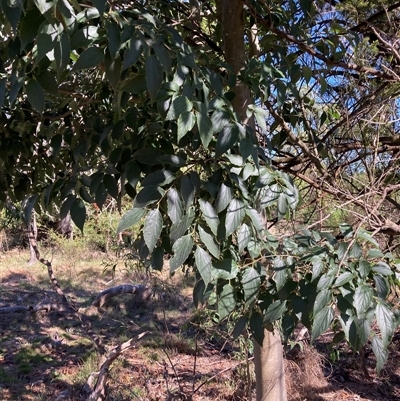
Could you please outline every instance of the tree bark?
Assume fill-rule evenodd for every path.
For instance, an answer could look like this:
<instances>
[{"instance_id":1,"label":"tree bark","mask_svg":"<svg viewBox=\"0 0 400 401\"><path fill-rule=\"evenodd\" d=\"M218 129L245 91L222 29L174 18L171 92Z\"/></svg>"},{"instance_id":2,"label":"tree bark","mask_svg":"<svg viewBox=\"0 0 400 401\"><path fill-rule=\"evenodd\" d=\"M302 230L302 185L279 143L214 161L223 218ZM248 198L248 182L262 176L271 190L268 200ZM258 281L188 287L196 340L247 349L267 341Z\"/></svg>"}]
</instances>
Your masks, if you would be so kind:
<instances>
[{"instance_id":1,"label":"tree bark","mask_svg":"<svg viewBox=\"0 0 400 401\"><path fill-rule=\"evenodd\" d=\"M264 340L261 346L253 340L254 346L254 353L256 380L256 401L287 401L287 396L284 372L283 354L280 334L274 333L264 329ZM245 35L245 30L243 14L243 0L217 0L216 2L218 15L222 28L224 54L226 62L232 66L236 76L248 61L244 39ZM250 90L241 82L237 80L234 90L235 94L232 104L235 111L239 116L244 124L251 124L246 114L248 106L254 102L251 96Z\"/></svg>"},{"instance_id":2,"label":"tree bark","mask_svg":"<svg viewBox=\"0 0 400 401\"><path fill-rule=\"evenodd\" d=\"M37 261L36 250L35 252L34 244L36 244L37 235L38 231L37 226L36 215L34 211L33 211L32 215L33 217L31 222L29 225L28 233L28 237L30 252L30 258L28 262L28 265L32 265L36 263Z\"/></svg>"}]
</instances>

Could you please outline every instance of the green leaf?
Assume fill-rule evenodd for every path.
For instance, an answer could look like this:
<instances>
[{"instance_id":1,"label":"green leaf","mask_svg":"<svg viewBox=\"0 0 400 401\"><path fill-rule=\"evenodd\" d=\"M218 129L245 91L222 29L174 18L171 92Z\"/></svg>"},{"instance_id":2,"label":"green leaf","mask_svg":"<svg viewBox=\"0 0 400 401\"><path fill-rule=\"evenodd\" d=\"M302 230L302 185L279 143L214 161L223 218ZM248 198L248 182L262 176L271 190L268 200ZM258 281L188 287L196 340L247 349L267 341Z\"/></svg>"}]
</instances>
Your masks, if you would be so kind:
<instances>
[{"instance_id":1,"label":"green leaf","mask_svg":"<svg viewBox=\"0 0 400 401\"><path fill-rule=\"evenodd\" d=\"M23 50L26 46L28 44L34 41L38 32L38 28L45 19L44 17L36 7L31 8L25 15L21 21L20 26L20 31L21 49Z\"/></svg>"},{"instance_id":2,"label":"green leaf","mask_svg":"<svg viewBox=\"0 0 400 401\"><path fill-rule=\"evenodd\" d=\"M232 285L228 284L225 284L221 292L218 297L218 310L219 320L221 321L222 320L235 310L236 306L235 294L235 290Z\"/></svg>"},{"instance_id":3,"label":"green leaf","mask_svg":"<svg viewBox=\"0 0 400 401\"><path fill-rule=\"evenodd\" d=\"M317 338L327 330L330 326L334 317L334 315L333 311L331 307L326 306L321 310L314 316L314 320L312 328L311 342L314 342L316 338Z\"/></svg>"},{"instance_id":4,"label":"green leaf","mask_svg":"<svg viewBox=\"0 0 400 401\"><path fill-rule=\"evenodd\" d=\"M212 235L208 233L199 225L198 228L199 235L201 240L207 248L210 253L216 258L218 259L220 255L219 247L218 246L214 241L214 239Z\"/></svg>"},{"instance_id":5,"label":"green leaf","mask_svg":"<svg viewBox=\"0 0 400 401\"><path fill-rule=\"evenodd\" d=\"M118 235L125 230L129 228L135 224L139 222L146 213L146 210L141 208L133 208L124 214L119 223L116 233L116 235Z\"/></svg>"},{"instance_id":6,"label":"green leaf","mask_svg":"<svg viewBox=\"0 0 400 401\"><path fill-rule=\"evenodd\" d=\"M167 199L168 215L170 218L173 224L177 224L178 223L182 220L183 212L183 208L179 193L175 188L170 188L167 193Z\"/></svg>"},{"instance_id":7,"label":"green leaf","mask_svg":"<svg viewBox=\"0 0 400 401\"><path fill-rule=\"evenodd\" d=\"M45 70L39 75L36 78L41 87L46 91L51 94L58 96L59 94L58 86L55 75L54 75L49 71Z\"/></svg>"},{"instance_id":8,"label":"green leaf","mask_svg":"<svg viewBox=\"0 0 400 401\"><path fill-rule=\"evenodd\" d=\"M208 202L203 200L204 199L199 199L200 208L204 218L209 228L210 228L214 235L217 235L219 222L219 219L212 205Z\"/></svg>"},{"instance_id":9,"label":"green leaf","mask_svg":"<svg viewBox=\"0 0 400 401\"><path fill-rule=\"evenodd\" d=\"M337 277L335 282L334 287L340 287L349 282L354 278L353 273L349 272L344 272Z\"/></svg>"},{"instance_id":10,"label":"green leaf","mask_svg":"<svg viewBox=\"0 0 400 401\"><path fill-rule=\"evenodd\" d=\"M248 245L251 238L252 237L250 227L246 224L242 224L242 225L238 231L238 237L237 239L238 251L240 255Z\"/></svg>"},{"instance_id":11,"label":"green leaf","mask_svg":"<svg viewBox=\"0 0 400 401\"><path fill-rule=\"evenodd\" d=\"M206 287L211 280L212 264L210 255L204 250L200 247L197 247L195 254L195 260L197 269L205 284Z\"/></svg>"},{"instance_id":12,"label":"green leaf","mask_svg":"<svg viewBox=\"0 0 400 401\"><path fill-rule=\"evenodd\" d=\"M178 239L173 245L172 250L173 248L174 256L170 260L169 264L170 266L170 272L172 273L178 269L186 260L191 252L193 247L193 240L189 234Z\"/></svg>"},{"instance_id":13,"label":"green leaf","mask_svg":"<svg viewBox=\"0 0 400 401\"><path fill-rule=\"evenodd\" d=\"M238 141L239 132L236 125L228 125L222 129L222 130L218 135L216 147L216 153L215 157L218 158L226 152L231 149L233 145Z\"/></svg>"},{"instance_id":14,"label":"green leaf","mask_svg":"<svg viewBox=\"0 0 400 401\"><path fill-rule=\"evenodd\" d=\"M204 148L207 149L212 138L214 133L213 128L212 122L208 115L203 113L197 113L196 119L200 137L202 143Z\"/></svg>"},{"instance_id":15,"label":"green leaf","mask_svg":"<svg viewBox=\"0 0 400 401\"><path fill-rule=\"evenodd\" d=\"M311 280L313 281L321 276L322 273L325 267L325 265L320 256L315 255L311 258L310 262L311 261L313 267L312 270L312 276Z\"/></svg>"},{"instance_id":16,"label":"green leaf","mask_svg":"<svg viewBox=\"0 0 400 401\"><path fill-rule=\"evenodd\" d=\"M245 304L248 308L256 298L258 294L261 282L259 274L253 267L248 267L245 271L242 277L242 283L244 294Z\"/></svg>"},{"instance_id":17,"label":"green leaf","mask_svg":"<svg viewBox=\"0 0 400 401\"><path fill-rule=\"evenodd\" d=\"M134 37L133 36L130 40L127 50L124 52L123 59L122 71L124 71L133 65L136 64L140 57L143 50L143 47L141 39Z\"/></svg>"},{"instance_id":18,"label":"green leaf","mask_svg":"<svg viewBox=\"0 0 400 401\"><path fill-rule=\"evenodd\" d=\"M375 273L380 274L384 276L389 276L393 274L393 273L389 265L382 261L381 261L376 264L372 266L371 270Z\"/></svg>"},{"instance_id":19,"label":"green leaf","mask_svg":"<svg viewBox=\"0 0 400 401\"><path fill-rule=\"evenodd\" d=\"M232 199L227 209L225 221L225 229L226 229L225 233L226 237L229 237L241 224L246 213L245 204L240 200L236 199Z\"/></svg>"},{"instance_id":20,"label":"green leaf","mask_svg":"<svg viewBox=\"0 0 400 401\"><path fill-rule=\"evenodd\" d=\"M250 219L256 231L262 234L262 233L264 229L261 216L260 215L255 209L251 208L247 207L249 208L246 208L246 214Z\"/></svg>"},{"instance_id":21,"label":"green leaf","mask_svg":"<svg viewBox=\"0 0 400 401\"><path fill-rule=\"evenodd\" d=\"M152 252L161 234L163 226L163 221L162 216L159 209L154 209L149 211L146 216L143 229L143 237L146 244L148 248L150 253Z\"/></svg>"},{"instance_id":22,"label":"green leaf","mask_svg":"<svg viewBox=\"0 0 400 401\"><path fill-rule=\"evenodd\" d=\"M182 167L186 165L186 163L184 159L177 155L162 155L164 156L159 156L157 159L159 162L172 165L176 167Z\"/></svg>"},{"instance_id":23,"label":"green leaf","mask_svg":"<svg viewBox=\"0 0 400 401\"><path fill-rule=\"evenodd\" d=\"M264 324L266 324L271 323L281 318L283 314L286 310L286 300L284 301L278 300L276 301L275 301L269 305L267 310L264 315L264 320L263 318Z\"/></svg>"},{"instance_id":24,"label":"green leaf","mask_svg":"<svg viewBox=\"0 0 400 401\"><path fill-rule=\"evenodd\" d=\"M186 211L187 210L188 210L191 205L193 204L195 193L195 188L191 179L186 175L181 178L181 193L184 203Z\"/></svg>"},{"instance_id":25,"label":"green leaf","mask_svg":"<svg viewBox=\"0 0 400 401\"><path fill-rule=\"evenodd\" d=\"M386 363L388 358L388 351L383 342L379 337L375 336L374 336L371 341L371 346L377 362L376 367L379 376L380 372Z\"/></svg>"},{"instance_id":26,"label":"green leaf","mask_svg":"<svg viewBox=\"0 0 400 401\"><path fill-rule=\"evenodd\" d=\"M329 303L331 302L332 298L332 291L329 289L324 289L318 293L316 298L314 304L313 312L314 316L321 310Z\"/></svg>"},{"instance_id":27,"label":"green leaf","mask_svg":"<svg viewBox=\"0 0 400 401\"><path fill-rule=\"evenodd\" d=\"M375 312L378 325L380 329L383 343L384 346L388 346L396 328L395 322L396 320L394 315L392 311L386 305L382 303L378 303Z\"/></svg>"},{"instance_id":28,"label":"green leaf","mask_svg":"<svg viewBox=\"0 0 400 401\"><path fill-rule=\"evenodd\" d=\"M248 317L244 316L241 316L235 324L234 328L231 335L232 335L233 339L234 340L235 340L242 334L245 329L248 322Z\"/></svg>"},{"instance_id":29,"label":"green leaf","mask_svg":"<svg viewBox=\"0 0 400 401\"><path fill-rule=\"evenodd\" d=\"M160 62L156 56L153 55L147 58L145 67L146 75L145 73L147 87L149 91L152 101L154 102L157 94L162 85L163 79L163 71Z\"/></svg>"},{"instance_id":30,"label":"green leaf","mask_svg":"<svg viewBox=\"0 0 400 401\"><path fill-rule=\"evenodd\" d=\"M223 183L222 183L218 191L218 193L216 201L216 212L219 213L225 209L229 204L231 201L233 197L233 189L229 186L228 186Z\"/></svg>"},{"instance_id":31,"label":"green leaf","mask_svg":"<svg viewBox=\"0 0 400 401\"><path fill-rule=\"evenodd\" d=\"M172 242L174 242L185 234L188 229L194 218L194 213L192 209L190 209L188 214L184 215L184 216L181 221L176 224L172 224L170 231L170 238Z\"/></svg>"},{"instance_id":32,"label":"green leaf","mask_svg":"<svg viewBox=\"0 0 400 401\"><path fill-rule=\"evenodd\" d=\"M167 115L166 120L175 120L183 113L187 112L191 112L193 108L193 104L192 103L186 96L182 95L180 95L175 98L172 102Z\"/></svg>"},{"instance_id":33,"label":"green leaf","mask_svg":"<svg viewBox=\"0 0 400 401\"><path fill-rule=\"evenodd\" d=\"M287 280L287 270L288 268L284 259L280 257L275 257L274 260L274 269L275 273L274 276L274 280L276 284L277 291L278 291L283 288Z\"/></svg>"},{"instance_id":34,"label":"green leaf","mask_svg":"<svg viewBox=\"0 0 400 401\"><path fill-rule=\"evenodd\" d=\"M104 184L107 191L114 199L117 199L119 194L118 185L118 184L114 176L107 174L106 174L103 179Z\"/></svg>"},{"instance_id":35,"label":"green leaf","mask_svg":"<svg viewBox=\"0 0 400 401\"><path fill-rule=\"evenodd\" d=\"M106 32L108 43L108 49L112 60L114 60L116 57L120 47L120 30L118 26L110 19L107 19L106 24Z\"/></svg>"},{"instance_id":36,"label":"green leaf","mask_svg":"<svg viewBox=\"0 0 400 401\"><path fill-rule=\"evenodd\" d=\"M142 208L147 206L148 205L158 201L162 198L164 194L164 190L161 188L157 186L153 185L148 185L150 186L145 187L139 192L135 198L134 203L134 207L137 208Z\"/></svg>"},{"instance_id":37,"label":"green leaf","mask_svg":"<svg viewBox=\"0 0 400 401\"><path fill-rule=\"evenodd\" d=\"M374 275L375 288L377 292L379 297L383 299L386 299L390 292L390 287L388 281L385 277L378 275Z\"/></svg>"},{"instance_id":38,"label":"green leaf","mask_svg":"<svg viewBox=\"0 0 400 401\"><path fill-rule=\"evenodd\" d=\"M63 73L70 61L70 45L68 36L66 32L62 31L58 36L56 41L54 45L54 54L58 78Z\"/></svg>"},{"instance_id":39,"label":"green leaf","mask_svg":"<svg viewBox=\"0 0 400 401\"><path fill-rule=\"evenodd\" d=\"M229 112L225 110L217 109L212 113L211 118L211 125L213 132L213 133L217 133L221 131L224 127L230 124L230 116Z\"/></svg>"},{"instance_id":40,"label":"green leaf","mask_svg":"<svg viewBox=\"0 0 400 401\"><path fill-rule=\"evenodd\" d=\"M75 199L72 203L70 210L70 213L72 220L79 229L83 232L84 225L86 218L86 209L84 203L81 199Z\"/></svg>"},{"instance_id":41,"label":"green leaf","mask_svg":"<svg viewBox=\"0 0 400 401\"><path fill-rule=\"evenodd\" d=\"M247 137L240 140L239 148L243 159L246 160L252 155L252 152L254 147L253 143L250 138Z\"/></svg>"},{"instance_id":42,"label":"green leaf","mask_svg":"<svg viewBox=\"0 0 400 401\"><path fill-rule=\"evenodd\" d=\"M236 262L234 260L230 259L224 259L220 261L218 261L213 263L213 267L212 274L213 280L219 279L226 280L230 280L236 278L239 272L239 269Z\"/></svg>"},{"instance_id":43,"label":"green leaf","mask_svg":"<svg viewBox=\"0 0 400 401\"><path fill-rule=\"evenodd\" d=\"M119 82L121 74L121 59L118 57L114 59L111 59L111 58L108 52L107 52L104 59L104 65L106 76L111 86L115 89L117 86Z\"/></svg>"},{"instance_id":44,"label":"green leaf","mask_svg":"<svg viewBox=\"0 0 400 401\"><path fill-rule=\"evenodd\" d=\"M178 126L177 134L178 138L178 143L187 133L187 132L192 130L194 126L195 122L195 119L192 113L192 112L187 111L180 114L177 124Z\"/></svg>"},{"instance_id":45,"label":"green leaf","mask_svg":"<svg viewBox=\"0 0 400 401\"><path fill-rule=\"evenodd\" d=\"M97 47L93 46L84 50L80 55L73 67L73 71L75 71L92 68L98 66L102 61L103 63L104 55L103 50Z\"/></svg>"},{"instance_id":46,"label":"green leaf","mask_svg":"<svg viewBox=\"0 0 400 401\"><path fill-rule=\"evenodd\" d=\"M358 317L362 317L368 309L372 306L373 298L373 293L372 289L368 286L362 284L357 287L354 296L354 306L356 309Z\"/></svg>"},{"instance_id":47,"label":"green leaf","mask_svg":"<svg viewBox=\"0 0 400 401\"><path fill-rule=\"evenodd\" d=\"M157 43L153 43L153 48L161 64L166 72L168 74L171 70L172 64L171 60L171 56L168 51L165 45Z\"/></svg>"},{"instance_id":48,"label":"green leaf","mask_svg":"<svg viewBox=\"0 0 400 401\"><path fill-rule=\"evenodd\" d=\"M165 170L159 170L146 176L146 177L142 182L142 186L144 187L152 185L161 186L161 187L169 184L175 180L175 176L171 171L167 170L163 169Z\"/></svg>"},{"instance_id":49,"label":"green leaf","mask_svg":"<svg viewBox=\"0 0 400 401\"><path fill-rule=\"evenodd\" d=\"M40 113L43 113L44 108L45 104L45 98L43 90L39 83L36 80L32 79L30 80L29 80L26 86L26 91L29 103L31 104L34 109Z\"/></svg>"},{"instance_id":50,"label":"green leaf","mask_svg":"<svg viewBox=\"0 0 400 401\"><path fill-rule=\"evenodd\" d=\"M164 252L163 247L159 246L160 247L156 247L152 253L151 261L151 265L153 269L160 271L162 270L164 262Z\"/></svg>"}]
</instances>

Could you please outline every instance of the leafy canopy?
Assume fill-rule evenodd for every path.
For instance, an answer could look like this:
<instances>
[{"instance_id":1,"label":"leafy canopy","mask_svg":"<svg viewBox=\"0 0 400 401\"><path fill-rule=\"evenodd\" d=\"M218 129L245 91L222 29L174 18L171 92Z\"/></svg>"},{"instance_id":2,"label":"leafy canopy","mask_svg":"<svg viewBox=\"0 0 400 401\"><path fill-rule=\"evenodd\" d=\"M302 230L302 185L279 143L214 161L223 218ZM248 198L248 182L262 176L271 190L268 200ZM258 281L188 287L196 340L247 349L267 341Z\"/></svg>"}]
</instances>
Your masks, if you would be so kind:
<instances>
[{"instance_id":1,"label":"leafy canopy","mask_svg":"<svg viewBox=\"0 0 400 401\"><path fill-rule=\"evenodd\" d=\"M195 266L197 281L194 291L195 302L215 303L220 320L237 310L241 313L234 334L239 335L247 322L256 340L262 341L264 328L278 322L286 339L300 321L311 330L313 340L331 326L338 328L337 340L344 336L357 351L370 339L381 369L387 356L386 350L398 322L388 297L396 279L392 254L382 253L376 240L362 227L342 226L342 237L314 230L299 230L279 241L265 228L265 219L291 220L301 199L292 173L321 189L335 187L331 174L335 159L325 145L348 117L334 98L344 92L355 111L366 84L376 88L376 79L392 82L394 76L371 53L370 66L353 61L361 39L345 22L322 21L326 3L305 1L291 2L244 1L247 61L237 76L224 59L221 20L213 2L181 1L120 2L94 1L91 6L68 0L0 2L0 104L1 110L0 163L0 203L25 202L27 220L32 210L59 210L62 217L70 212L75 223L83 230L87 204L95 203L101 208L109 195L120 204L126 194L133 199L132 208L121 218L118 233L140 222L143 228L140 235L141 257L150 258L153 267L161 270L165 254L172 254L169 264L172 273L185 264ZM239 82L250 90L255 102L247 108L248 123L244 122L231 105ZM350 94L354 75L364 82ZM381 92L381 98L390 97L389 92ZM300 165L304 170L291 168Z\"/></svg>"}]
</instances>

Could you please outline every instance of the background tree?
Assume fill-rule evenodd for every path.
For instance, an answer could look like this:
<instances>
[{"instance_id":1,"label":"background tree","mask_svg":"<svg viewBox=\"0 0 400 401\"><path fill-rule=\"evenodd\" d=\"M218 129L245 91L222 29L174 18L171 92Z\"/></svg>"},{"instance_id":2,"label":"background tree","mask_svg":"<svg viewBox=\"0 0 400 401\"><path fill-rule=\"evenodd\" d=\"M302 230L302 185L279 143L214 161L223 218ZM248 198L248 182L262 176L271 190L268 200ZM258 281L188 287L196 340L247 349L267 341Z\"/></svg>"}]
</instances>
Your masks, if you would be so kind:
<instances>
[{"instance_id":1,"label":"background tree","mask_svg":"<svg viewBox=\"0 0 400 401\"><path fill-rule=\"evenodd\" d=\"M171 274L184 264L194 266L197 280L193 295L196 304L216 298L220 320L229 317L233 310L242 310L233 335L239 335L248 323L253 336L260 345L265 337L264 327L270 332L280 330L286 340L300 321L312 331L312 341L332 325L359 351L370 340L380 369L388 354L385 352L397 324L394 307L387 299L392 285L397 285L394 255L380 251L377 234L399 234L389 206L397 209L397 118L387 124L390 102L395 105L399 81L394 60L397 58L395 22L383 33L383 17L395 21L397 5L356 20L345 5L336 8L327 2L293 1L126 1L117 3L99 0L83 5L68 0L0 3L0 103L2 136L0 137L0 201L24 202L27 221L32 211L59 209L62 218L69 213L75 223L83 231L87 203L96 203L101 208L110 194L120 205L125 194L133 199L133 208L122 217L119 232L143 220L142 257L149 257L155 269L162 269L164 254L173 255L169 262ZM301 225L285 225L286 234L278 239L267 230L259 212L271 221L292 220L300 198L296 184L303 190L314 194L302 196L306 200L327 197L350 209L352 225L341 225L341 235L323 230L326 213L318 222L314 214L307 230ZM258 387L258 399L284 399L283 371L279 368L274 382ZM266 334L265 348L273 340L272 334ZM274 362L281 363L281 350ZM277 383L277 393L269 392ZM373 331L377 321L380 332ZM392 239L384 246L393 247Z\"/></svg>"}]
</instances>

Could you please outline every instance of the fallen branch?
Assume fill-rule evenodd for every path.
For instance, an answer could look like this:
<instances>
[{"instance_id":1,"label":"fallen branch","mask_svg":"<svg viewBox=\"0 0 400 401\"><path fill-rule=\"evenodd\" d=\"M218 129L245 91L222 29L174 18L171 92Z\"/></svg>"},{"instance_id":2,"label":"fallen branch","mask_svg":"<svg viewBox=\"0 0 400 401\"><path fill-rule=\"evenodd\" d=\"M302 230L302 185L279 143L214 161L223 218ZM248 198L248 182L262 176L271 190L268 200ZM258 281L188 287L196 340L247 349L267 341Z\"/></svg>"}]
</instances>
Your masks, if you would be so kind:
<instances>
[{"instance_id":1,"label":"fallen branch","mask_svg":"<svg viewBox=\"0 0 400 401\"><path fill-rule=\"evenodd\" d=\"M99 294L93 302L92 305L98 308L100 308L105 304L107 300L118 295L130 293L139 296L141 296L147 288L145 285L137 284L139 285L125 284L121 284L121 285L109 288L103 291Z\"/></svg>"},{"instance_id":2,"label":"fallen branch","mask_svg":"<svg viewBox=\"0 0 400 401\"><path fill-rule=\"evenodd\" d=\"M132 347L136 344L136 342L142 338L150 332L144 332L139 334L136 339L133 338L127 341L112 349L106 357L100 368L99 372L92 372L84 386L84 391L89 394L87 401L105 401L106 397L106 390L105 386L109 373L109 369L111 365L123 352ZM97 377L96 384L92 387L93 382L95 377Z\"/></svg>"}]
</instances>

